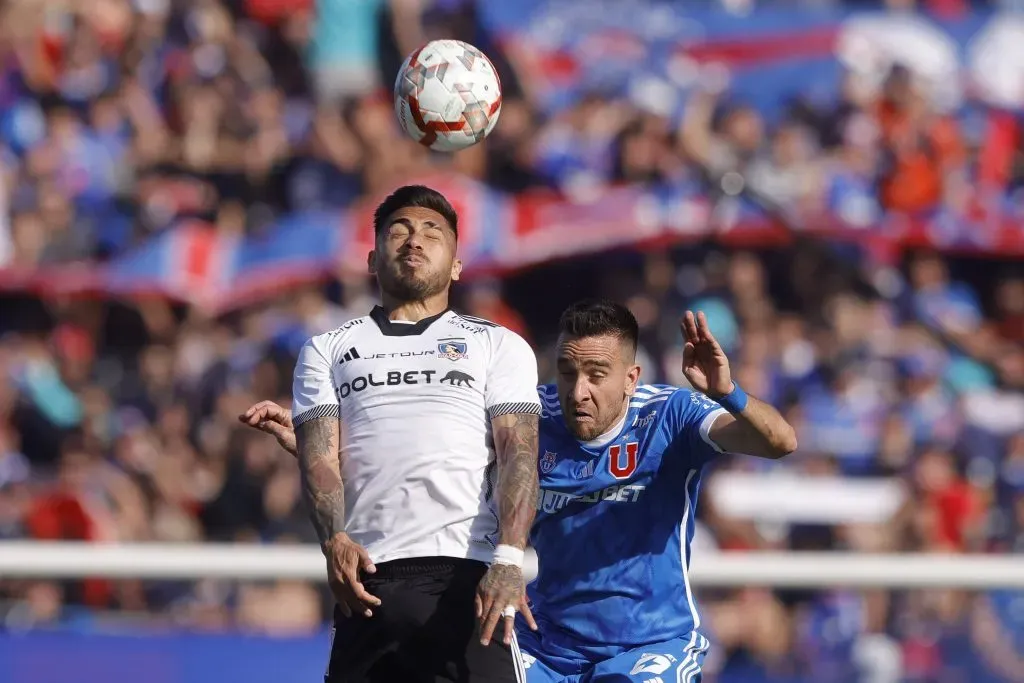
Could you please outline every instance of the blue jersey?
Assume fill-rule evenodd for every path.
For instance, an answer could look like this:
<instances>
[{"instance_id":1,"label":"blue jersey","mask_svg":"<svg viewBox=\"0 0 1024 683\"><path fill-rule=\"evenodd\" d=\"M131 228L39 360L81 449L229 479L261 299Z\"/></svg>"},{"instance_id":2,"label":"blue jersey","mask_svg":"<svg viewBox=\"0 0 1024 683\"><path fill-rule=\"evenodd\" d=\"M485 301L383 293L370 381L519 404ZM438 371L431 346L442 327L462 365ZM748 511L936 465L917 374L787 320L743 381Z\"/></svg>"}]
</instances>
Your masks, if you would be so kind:
<instances>
[{"instance_id":1,"label":"blue jersey","mask_svg":"<svg viewBox=\"0 0 1024 683\"><path fill-rule=\"evenodd\" d=\"M538 512L530 537L539 559L539 574L527 590L537 616L581 643L627 647L684 637L701 625L687 575L702 466L719 451L708 435L713 421L726 410L699 392L668 386L641 385L633 395L621 429L602 440L582 444L565 426L554 386L540 386L541 405Z\"/></svg>"}]
</instances>

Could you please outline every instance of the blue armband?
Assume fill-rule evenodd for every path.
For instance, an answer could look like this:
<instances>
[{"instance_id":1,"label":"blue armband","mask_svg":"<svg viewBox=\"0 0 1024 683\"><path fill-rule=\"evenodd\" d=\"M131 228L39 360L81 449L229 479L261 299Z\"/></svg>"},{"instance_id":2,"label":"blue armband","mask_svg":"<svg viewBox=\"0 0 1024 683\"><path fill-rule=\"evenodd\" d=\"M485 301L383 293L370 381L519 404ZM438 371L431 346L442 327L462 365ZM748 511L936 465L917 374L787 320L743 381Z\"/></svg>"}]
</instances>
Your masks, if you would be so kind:
<instances>
[{"instance_id":1,"label":"blue armband","mask_svg":"<svg viewBox=\"0 0 1024 683\"><path fill-rule=\"evenodd\" d=\"M731 413L737 414L742 412L746 408L748 401L748 396L740 386L734 380L733 387L731 392L717 399L717 402Z\"/></svg>"}]
</instances>

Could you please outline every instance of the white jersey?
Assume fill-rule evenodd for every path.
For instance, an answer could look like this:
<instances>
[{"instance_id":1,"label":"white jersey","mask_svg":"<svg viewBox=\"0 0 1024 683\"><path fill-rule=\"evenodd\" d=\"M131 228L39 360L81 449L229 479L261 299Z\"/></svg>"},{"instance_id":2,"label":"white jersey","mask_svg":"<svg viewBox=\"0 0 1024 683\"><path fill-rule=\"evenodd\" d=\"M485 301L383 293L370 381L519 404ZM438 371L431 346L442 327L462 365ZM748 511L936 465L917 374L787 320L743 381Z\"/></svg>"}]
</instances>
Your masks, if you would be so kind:
<instances>
[{"instance_id":1,"label":"white jersey","mask_svg":"<svg viewBox=\"0 0 1024 683\"><path fill-rule=\"evenodd\" d=\"M498 519L494 500L497 476L490 418L515 413L540 414L536 354L519 335L493 323L447 311L414 324L389 320L385 311L378 306L367 316L349 321L336 330L313 337L301 349L294 375L293 410L295 426L320 417L341 417L341 471L345 493L346 533L367 549L374 563L403 558L443 556L491 561L497 539Z\"/></svg>"}]
</instances>

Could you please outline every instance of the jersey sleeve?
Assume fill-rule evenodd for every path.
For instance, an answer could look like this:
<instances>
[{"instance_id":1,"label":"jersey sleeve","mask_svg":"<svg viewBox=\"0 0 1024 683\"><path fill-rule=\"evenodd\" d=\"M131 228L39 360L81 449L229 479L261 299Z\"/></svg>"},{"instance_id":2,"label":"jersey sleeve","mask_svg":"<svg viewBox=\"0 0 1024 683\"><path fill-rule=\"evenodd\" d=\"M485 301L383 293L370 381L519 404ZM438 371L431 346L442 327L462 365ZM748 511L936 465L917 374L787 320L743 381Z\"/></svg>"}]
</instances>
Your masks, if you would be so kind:
<instances>
[{"instance_id":1,"label":"jersey sleeve","mask_svg":"<svg viewBox=\"0 0 1024 683\"><path fill-rule=\"evenodd\" d=\"M318 338L314 337L306 342L300 350L293 377L293 423L296 428L303 423L313 419L325 417L340 417L340 406L335 392L332 371L332 363L319 342Z\"/></svg>"},{"instance_id":2,"label":"jersey sleeve","mask_svg":"<svg viewBox=\"0 0 1024 683\"><path fill-rule=\"evenodd\" d=\"M541 410L537 388L538 382L537 360L534 351L522 337L508 330L503 330L503 334L498 338L491 357L485 389L485 405L491 418L509 414L540 414Z\"/></svg>"},{"instance_id":3,"label":"jersey sleeve","mask_svg":"<svg viewBox=\"0 0 1024 683\"><path fill-rule=\"evenodd\" d=\"M675 437L674 442L685 455L692 460L693 466L701 466L719 454L724 452L711 438L710 431L717 418L729 412L704 394L686 389L677 389L667 402L667 417Z\"/></svg>"}]
</instances>

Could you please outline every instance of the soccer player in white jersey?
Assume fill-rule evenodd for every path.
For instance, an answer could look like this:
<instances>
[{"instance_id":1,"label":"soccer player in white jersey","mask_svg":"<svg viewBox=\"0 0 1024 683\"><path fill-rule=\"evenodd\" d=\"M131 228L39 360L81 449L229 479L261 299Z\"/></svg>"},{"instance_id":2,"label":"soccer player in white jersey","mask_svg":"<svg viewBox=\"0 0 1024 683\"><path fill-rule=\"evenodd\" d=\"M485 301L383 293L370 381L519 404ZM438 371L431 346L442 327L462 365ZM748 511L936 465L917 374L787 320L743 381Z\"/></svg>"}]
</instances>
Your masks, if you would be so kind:
<instances>
[{"instance_id":1,"label":"soccer player in white jersey","mask_svg":"<svg viewBox=\"0 0 1024 683\"><path fill-rule=\"evenodd\" d=\"M523 678L522 662L514 636L513 619L518 611L532 625L521 567L538 491L536 460L539 409L536 356L522 337L493 323L455 313L448 306L450 284L459 277L456 213L442 195L424 186L406 186L386 198L374 215L375 248L368 257L369 272L377 277L383 304L364 316L309 340L301 349L294 374L292 411L304 494L327 561L328 580L337 602L332 650L325 681L382 683L452 681L463 683L517 681ZM493 632L504 618L504 637L492 640Z\"/></svg>"}]
</instances>

